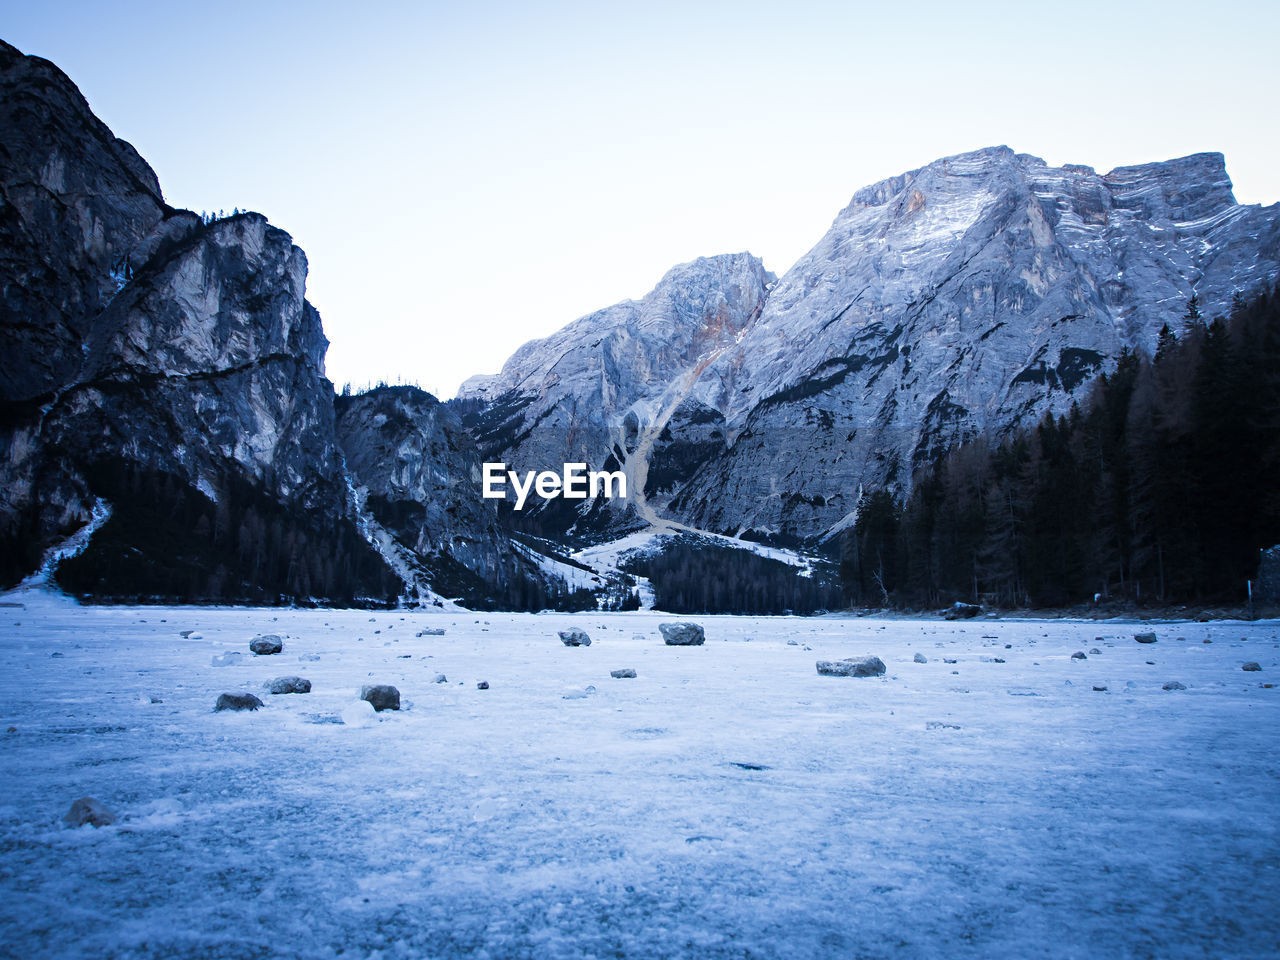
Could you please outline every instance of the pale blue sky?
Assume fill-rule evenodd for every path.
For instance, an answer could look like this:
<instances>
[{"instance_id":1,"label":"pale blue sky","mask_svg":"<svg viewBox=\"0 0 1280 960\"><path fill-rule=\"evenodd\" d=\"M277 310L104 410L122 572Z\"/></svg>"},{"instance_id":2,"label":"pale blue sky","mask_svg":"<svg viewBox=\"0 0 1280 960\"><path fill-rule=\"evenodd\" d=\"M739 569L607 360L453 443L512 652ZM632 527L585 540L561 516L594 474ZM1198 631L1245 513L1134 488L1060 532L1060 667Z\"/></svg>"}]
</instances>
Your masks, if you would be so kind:
<instances>
[{"instance_id":1,"label":"pale blue sky","mask_svg":"<svg viewBox=\"0 0 1280 960\"><path fill-rule=\"evenodd\" d=\"M702 255L750 249L779 275L818 239L857 187L957 152L1003 143L1055 163L1084 163L1100 168L1222 150L1241 202L1280 201L1280 73L1274 47L1280 32L1280 3L832 3L320 3L0 2L0 36L25 51L52 59L79 85L96 112L154 166L170 203L198 210L256 208L293 235L310 260L309 292L332 340L327 369L336 383L404 378L446 397L470 374L494 371L516 347L601 306L645 293L671 265Z\"/></svg>"}]
</instances>

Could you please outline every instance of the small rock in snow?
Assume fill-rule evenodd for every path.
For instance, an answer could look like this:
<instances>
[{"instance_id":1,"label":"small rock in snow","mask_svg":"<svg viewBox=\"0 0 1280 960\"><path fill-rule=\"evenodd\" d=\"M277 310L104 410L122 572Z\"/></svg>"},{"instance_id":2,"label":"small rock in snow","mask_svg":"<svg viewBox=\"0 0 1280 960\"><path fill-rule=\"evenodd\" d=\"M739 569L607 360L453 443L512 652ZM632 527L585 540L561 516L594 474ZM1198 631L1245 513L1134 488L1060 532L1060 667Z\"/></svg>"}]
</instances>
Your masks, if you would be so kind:
<instances>
[{"instance_id":1,"label":"small rock in snow","mask_svg":"<svg viewBox=\"0 0 1280 960\"><path fill-rule=\"evenodd\" d=\"M360 699L369 703L375 711L380 712L386 710L400 710L400 693L394 685L366 685L361 688Z\"/></svg>"},{"instance_id":2,"label":"small rock in snow","mask_svg":"<svg viewBox=\"0 0 1280 960\"><path fill-rule=\"evenodd\" d=\"M558 631L558 634L563 644L570 647L587 646L591 646L591 640L588 634L580 628L573 627L567 630Z\"/></svg>"},{"instance_id":3,"label":"small rock in snow","mask_svg":"<svg viewBox=\"0 0 1280 960\"><path fill-rule=\"evenodd\" d=\"M1153 632L1137 633L1134 636L1135 642L1148 644L1157 642L1157 635Z\"/></svg>"},{"instance_id":4,"label":"small rock in snow","mask_svg":"<svg viewBox=\"0 0 1280 960\"><path fill-rule=\"evenodd\" d=\"M307 679L295 676L287 676L274 679L267 684L268 692L273 695L290 694L305 694L311 692L311 682Z\"/></svg>"},{"instance_id":5,"label":"small rock in snow","mask_svg":"<svg viewBox=\"0 0 1280 960\"><path fill-rule=\"evenodd\" d=\"M114 823L117 818L114 813L94 798L85 796L75 801L62 819L64 823L71 827L80 827L88 824L96 828Z\"/></svg>"},{"instance_id":6,"label":"small rock in snow","mask_svg":"<svg viewBox=\"0 0 1280 960\"><path fill-rule=\"evenodd\" d=\"M481 681L477 683L477 688L481 690L489 690L489 683L486 681Z\"/></svg>"},{"instance_id":7,"label":"small rock in snow","mask_svg":"<svg viewBox=\"0 0 1280 960\"><path fill-rule=\"evenodd\" d=\"M443 684L448 682L446 675L441 673L435 675L433 682L437 684Z\"/></svg>"},{"instance_id":8,"label":"small rock in snow","mask_svg":"<svg viewBox=\"0 0 1280 960\"><path fill-rule=\"evenodd\" d=\"M1260 664L1256 662L1251 661L1244 664L1243 663L1242 670L1248 672L1260 672L1261 670Z\"/></svg>"},{"instance_id":9,"label":"small rock in snow","mask_svg":"<svg viewBox=\"0 0 1280 960\"><path fill-rule=\"evenodd\" d=\"M1094 685L1092 689L1096 692L1107 692L1107 685Z\"/></svg>"},{"instance_id":10,"label":"small rock in snow","mask_svg":"<svg viewBox=\"0 0 1280 960\"><path fill-rule=\"evenodd\" d=\"M631 668L624 668L620 669L611 670L610 674L612 678L618 679L625 678L636 678L637 674L635 670Z\"/></svg>"},{"instance_id":11,"label":"small rock in snow","mask_svg":"<svg viewBox=\"0 0 1280 960\"><path fill-rule=\"evenodd\" d=\"M255 637L250 644L250 650L256 655L271 655L281 653L283 646L281 638L278 635L268 634Z\"/></svg>"},{"instance_id":12,"label":"small rock in snow","mask_svg":"<svg viewBox=\"0 0 1280 960\"><path fill-rule=\"evenodd\" d=\"M1077 651L1071 655L1071 659L1083 660L1087 659L1087 655L1082 651Z\"/></svg>"},{"instance_id":13,"label":"small rock in snow","mask_svg":"<svg viewBox=\"0 0 1280 960\"><path fill-rule=\"evenodd\" d=\"M659 629L666 645L678 646L693 645L702 645L705 641L704 629L701 625L689 622L659 623Z\"/></svg>"},{"instance_id":14,"label":"small rock in snow","mask_svg":"<svg viewBox=\"0 0 1280 960\"><path fill-rule=\"evenodd\" d=\"M817 661L816 666L819 675L860 677L881 676L885 674L886 668L882 660L874 656L864 656L866 657L848 658L838 661Z\"/></svg>"},{"instance_id":15,"label":"small rock in snow","mask_svg":"<svg viewBox=\"0 0 1280 960\"><path fill-rule=\"evenodd\" d=\"M924 664L928 662L927 658L920 652L915 653L913 658L913 662L919 664Z\"/></svg>"},{"instance_id":16,"label":"small rock in snow","mask_svg":"<svg viewBox=\"0 0 1280 960\"><path fill-rule=\"evenodd\" d=\"M981 606L958 601L945 611L944 615L945 619L949 620L968 619L977 616L981 611Z\"/></svg>"},{"instance_id":17,"label":"small rock in snow","mask_svg":"<svg viewBox=\"0 0 1280 960\"><path fill-rule=\"evenodd\" d=\"M445 635L445 628L425 628L417 633L416 636L420 637L429 636L441 636Z\"/></svg>"},{"instance_id":18,"label":"small rock in snow","mask_svg":"<svg viewBox=\"0 0 1280 960\"><path fill-rule=\"evenodd\" d=\"M218 698L215 705L215 711L234 710L232 711L255 710L264 705L261 700L252 694L223 693Z\"/></svg>"},{"instance_id":19,"label":"small rock in snow","mask_svg":"<svg viewBox=\"0 0 1280 960\"><path fill-rule=\"evenodd\" d=\"M1178 690L1185 690L1186 686L1180 682L1176 681L1171 681L1164 684L1162 689L1167 691Z\"/></svg>"},{"instance_id":20,"label":"small rock in snow","mask_svg":"<svg viewBox=\"0 0 1280 960\"><path fill-rule=\"evenodd\" d=\"M1101 652L1099 648L1095 647L1090 649L1088 652L1091 655L1100 655Z\"/></svg>"},{"instance_id":21,"label":"small rock in snow","mask_svg":"<svg viewBox=\"0 0 1280 960\"><path fill-rule=\"evenodd\" d=\"M790 646L798 646L799 644L797 641L793 640L789 640L785 643Z\"/></svg>"}]
</instances>

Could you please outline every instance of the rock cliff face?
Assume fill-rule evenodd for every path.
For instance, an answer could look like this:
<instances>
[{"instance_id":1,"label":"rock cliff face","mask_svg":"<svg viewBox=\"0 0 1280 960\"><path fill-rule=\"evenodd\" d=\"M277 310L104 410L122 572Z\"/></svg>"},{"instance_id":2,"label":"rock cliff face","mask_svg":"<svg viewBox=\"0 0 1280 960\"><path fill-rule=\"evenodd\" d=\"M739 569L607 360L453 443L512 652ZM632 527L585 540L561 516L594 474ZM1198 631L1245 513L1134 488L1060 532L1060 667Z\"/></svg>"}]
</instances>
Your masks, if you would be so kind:
<instances>
[{"instance_id":1,"label":"rock cliff face","mask_svg":"<svg viewBox=\"0 0 1280 960\"><path fill-rule=\"evenodd\" d=\"M117 138L92 113L77 89L51 62L22 54L0 40L0 266L3 288L0 298L0 401L19 401L53 392L77 377L91 321L114 298L129 271L131 251L162 221L167 211L154 173L129 144Z\"/></svg>"},{"instance_id":2,"label":"rock cliff face","mask_svg":"<svg viewBox=\"0 0 1280 960\"><path fill-rule=\"evenodd\" d=\"M586 462L591 469L630 470L648 463L648 451L666 431L665 449L674 444L682 451L666 458L664 479L671 484L683 478L706 455L690 453L679 444L705 449L706 437L698 396L717 393L713 382L698 382L701 372L736 341L759 314L774 278L756 258L744 253L697 260L674 268L640 301L625 301L576 321L550 337L523 345L496 376L473 377L461 387L458 404L486 459L506 461L513 470L559 470L565 462ZM599 512L599 503L586 502L579 510L564 510L564 501L554 502L567 526ZM629 489L644 489L639 477L629 477ZM526 513L546 508L545 501L537 501Z\"/></svg>"},{"instance_id":3,"label":"rock cliff face","mask_svg":"<svg viewBox=\"0 0 1280 960\"><path fill-rule=\"evenodd\" d=\"M412 387L382 387L354 397L338 398L338 435L355 492L373 520L414 556L408 562L422 565L422 575L436 593L454 596L467 594L470 580L483 583L487 591L515 602L521 583L538 577L514 550L497 519L496 504L480 497L480 456L471 438L448 407L429 394ZM458 566L465 571L460 584Z\"/></svg>"},{"instance_id":4,"label":"rock cliff face","mask_svg":"<svg viewBox=\"0 0 1280 960\"><path fill-rule=\"evenodd\" d=\"M95 517L100 525L83 554L62 564L57 576L68 588L97 598L389 601L403 585L359 532L337 441L332 386L324 377L325 340L317 313L305 300L306 259L286 234L252 213L205 223L196 215L165 206L154 174L129 145L115 138L91 112L73 84L54 65L2 44L0 55L0 221L0 339L5 353L0 382L0 540L5 582L31 572L45 548Z\"/></svg>"},{"instance_id":5,"label":"rock cliff face","mask_svg":"<svg viewBox=\"0 0 1280 960\"><path fill-rule=\"evenodd\" d=\"M851 521L861 485L909 485L913 469L947 446L984 431L1000 433L1052 410L1064 411L1091 375L1108 368L1123 349L1150 351L1162 324L1179 327L1193 293L1205 318L1227 311L1234 293L1251 294L1273 282L1280 267L1280 208L1236 205L1221 155L1205 154L1101 174L1082 166L1054 167L1001 146L948 158L858 191L817 246L765 293L763 304L714 349L660 370L618 354L576 382L558 377L566 354L532 344L513 355L500 376L502 395L486 380L471 382L463 393L487 404L471 422L516 424L516 430L481 432L488 453L540 456L539 469L558 459L567 430L547 412L521 417L520 410L551 394L559 408L572 408L580 388L593 398L572 421L582 460L616 456L638 480L652 518L727 533L816 540ZM612 326L607 311L579 321L548 341L594 342ZM623 382L629 406L600 402ZM635 403L634 397L662 397L662 403Z\"/></svg>"}]
</instances>

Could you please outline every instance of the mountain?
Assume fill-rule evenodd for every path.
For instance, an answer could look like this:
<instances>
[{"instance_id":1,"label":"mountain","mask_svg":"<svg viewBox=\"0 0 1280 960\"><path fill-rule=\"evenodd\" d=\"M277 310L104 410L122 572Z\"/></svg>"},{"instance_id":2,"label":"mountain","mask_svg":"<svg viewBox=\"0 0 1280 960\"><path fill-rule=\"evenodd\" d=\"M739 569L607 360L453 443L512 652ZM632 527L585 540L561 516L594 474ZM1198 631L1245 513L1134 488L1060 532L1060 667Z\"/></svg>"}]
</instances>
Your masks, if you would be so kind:
<instances>
[{"instance_id":1,"label":"mountain","mask_svg":"<svg viewBox=\"0 0 1280 960\"><path fill-rule=\"evenodd\" d=\"M963 439L987 432L1000 436L1051 411L1064 411L1091 376L1112 368L1123 350L1151 352L1161 325L1180 326L1194 295L1205 318L1227 312L1234 297L1266 290L1280 271L1280 208L1236 204L1221 154L1207 154L1099 173L1082 166L1050 167L1039 159L999 146L941 160L859 190L819 243L774 284L762 281L754 291L763 301L744 314L730 337L707 335L705 349L679 352L661 369L614 353L591 366L582 344L605 342L621 324L625 304L588 317L515 353L496 379L470 380L462 393L486 456L524 458L531 469L557 468L567 435L576 438L575 455L594 463L614 456L639 482L634 487L650 521L784 542L821 540L850 524L863 487L909 487L913 471ZM693 289L694 310L666 307L695 321L706 293ZM576 413L556 418L551 407Z\"/></svg>"},{"instance_id":2,"label":"mountain","mask_svg":"<svg viewBox=\"0 0 1280 960\"><path fill-rule=\"evenodd\" d=\"M558 469L565 462L586 462L592 469L625 470L630 492L655 488L700 464L722 418L713 405L713 388L697 379L702 371L735 343L760 314L774 278L756 257L742 253L700 259L672 268L641 301L623 301L574 322L550 337L523 345L495 376L473 377L463 384L456 403L486 459L506 461L513 470ZM548 511L562 530L586 519L599 519L602 504L595 502L576 512L560 501L535 501L526 512ZM646 503L633 494L631 522L648 517ZM649 485L638 469L651 469L655 482Z\"/></svg>"},{"instance_id":3,"label":"mountain","mask_svg":"<svg viewBox=\"0 0 1280 960\"><path fill-rule=\"evenodd\" d=\"M376 525L385 556L393 557L406 582L429 585L431 592L482 604L494 598L513 608L529 607L538 577L514 548L498 521L496 505L477 496L481 468L479 452L453 412L433 396L412 386L380 387L360 395L338 397L338 438L356 495L368 522Z\"/></svg>"},{"instance_id":4,"label":"mountain","mask_svg":"<svg viewBox=\"0 0 1280 960\"><path fill-rule=\"evenodd\" d=\"M307 259L287 234L251 212L212 220L166 205L151 167L95 117L73 83L52 64L0 43L0 343L5 351L0 384L0 580L10 584L35 569L48 549L79 529L93 531L83 552L60 562L55 577L69 590L99 600L388 603L403 595L436 601L434 587L466 595L473 603L519 602L523 591L536 599L556 586L511 550L471 477L477 451L446 410L426 394L384 391L342 400L344 417L337 420L333 387L324 374L325 339L319 315L305 298Z\"/></svg>"}]
</instances>

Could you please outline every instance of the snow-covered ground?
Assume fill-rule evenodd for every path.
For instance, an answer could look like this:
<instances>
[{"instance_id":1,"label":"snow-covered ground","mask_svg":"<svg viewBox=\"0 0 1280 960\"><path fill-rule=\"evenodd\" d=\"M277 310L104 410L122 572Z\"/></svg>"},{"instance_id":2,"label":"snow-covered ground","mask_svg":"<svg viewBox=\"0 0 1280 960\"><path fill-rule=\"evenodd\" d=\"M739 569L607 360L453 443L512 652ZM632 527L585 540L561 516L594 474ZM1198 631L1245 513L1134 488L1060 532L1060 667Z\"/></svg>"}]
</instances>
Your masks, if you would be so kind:
<instances>
[{"instance_id":1,"label":"snow-covered ground","mask_svg":"<svg viewBox=\"0 0 1280 960\"><path fill-rule=\"evenodd\" d=\"M1275 957L1280 941L1280 690L1261 687L1280 678L1277 623L1157 624L1158 644L1135 644L1133 623L696 618L708 631L704 648L665 648L657 633L664 614L527 615L85 607L31 589L0 610L0 925L0 956L31 957L1235 957ZM398 685L406 708L364 728L339 722L362 683ZM884 679L818 677L814 661L871 653L889 665ZM121 817L109 828L64 828L59 819L80 795L95 796ZM213 713L220 692L255 691L266 703L257 713ZM295 673L313 681L311 695L268 696L263 681ZM283 654L253 658L247 642L260 631L284 636ZM591 647L564 648L555 632L572 624L590 632ZM610 679L619 667L635 667L637 679ZM230 651L245 655L230 666L212 665ZM422 627L444 627L445 636L415 636Z\"/></svg>"}]
</instances>

